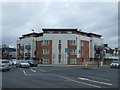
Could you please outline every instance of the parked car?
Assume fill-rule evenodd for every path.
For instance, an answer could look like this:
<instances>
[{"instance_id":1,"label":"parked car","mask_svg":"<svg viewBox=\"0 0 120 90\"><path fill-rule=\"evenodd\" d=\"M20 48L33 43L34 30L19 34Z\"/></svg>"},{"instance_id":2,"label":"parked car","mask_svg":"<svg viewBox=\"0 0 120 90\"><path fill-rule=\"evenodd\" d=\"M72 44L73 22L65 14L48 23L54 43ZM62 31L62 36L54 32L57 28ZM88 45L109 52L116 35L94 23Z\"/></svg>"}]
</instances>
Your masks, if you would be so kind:
<instances>
[{"instance_id":1,"label":"parked car","mask_svg":"<svg viewBox=\"0 0 120 90\"><path fill-rule=\"evenodd\" d=\"M11 64L9 60L5 59L0 59L0 70L3 71L9 71L11 68Z\"/></svg>"},{"instance_id":2,"label":"parked car","mask_svg":"<svg viewBox=\"0 0 120 90\"><path fill-rule=\"evenodd\" d=\"M13 60L9 60L10 64L13 65Z\"/></svg>"},{"instance_id":3,"label":"parked car","mask_svg":"<svg viewBox=\"0 0 120 90\"><path fill-rule=\"evenodd\" d=\"M12 60L12 64L15 65L17 64L17 60Z\"/></svg>"},{"instance_id":4,"label":"parked car","mask_svg":"<svg viewBox=\"0 0 120 90\"><path fill-rule=\"evenodd\" d=\"M110 65L111 68L120 68L120 61L113 61Z\"/></svg>"},{"instance_id":5,"label":"parked car","mask_svg":"<svg viewBox=\"0 0 120 90\"><path fill-rule=\"evenodd\" d=\"M24 67L29 68L30 66L30 64L25 60L18 60L16 66L17 67Z\"/></svg>"},{"instance_id":6,"label":"parked car","mask_svg":"<svg viewBox=\"0 0 120 90\"><path fill-rule=\"evenodd\" d=\"M35 67L33 66L37 67L38 63L36 61L32 60L27 60L27 61L30 65L31 67Z\"/></svg>"}]
</instances>

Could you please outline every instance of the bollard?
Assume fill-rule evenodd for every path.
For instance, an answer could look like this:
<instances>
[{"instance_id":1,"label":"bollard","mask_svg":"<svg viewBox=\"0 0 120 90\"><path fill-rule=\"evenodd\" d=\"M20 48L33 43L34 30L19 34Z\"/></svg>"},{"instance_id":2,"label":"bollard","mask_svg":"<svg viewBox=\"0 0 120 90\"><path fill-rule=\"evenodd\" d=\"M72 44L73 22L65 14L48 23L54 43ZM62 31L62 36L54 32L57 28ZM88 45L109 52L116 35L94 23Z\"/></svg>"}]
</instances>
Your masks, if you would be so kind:
<instances>
[{"instance_id":1,"label":"bollard","mask_svg":"<svg viewBox=\"0 0 120 90\"><path fill-rule=\"evenodd\" d=\"M88 64L84 64L85 67L88 67Z\"/></svg>"}]
</instances>

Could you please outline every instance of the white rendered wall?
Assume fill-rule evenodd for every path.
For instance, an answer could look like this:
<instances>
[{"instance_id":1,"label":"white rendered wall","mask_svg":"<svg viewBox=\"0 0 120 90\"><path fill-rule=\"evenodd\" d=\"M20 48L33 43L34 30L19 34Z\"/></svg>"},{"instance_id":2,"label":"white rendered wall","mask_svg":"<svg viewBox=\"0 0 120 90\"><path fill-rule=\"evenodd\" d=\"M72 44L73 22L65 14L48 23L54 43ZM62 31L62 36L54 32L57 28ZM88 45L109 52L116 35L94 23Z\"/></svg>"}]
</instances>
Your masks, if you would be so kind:
<instances>
[{"instance_id":1,"label":"white rendered wall","mask_svg":"<svg viewBox=\"0 0 120 90\"><path fill-rule=\"evenodd\" d=\"M17 44L21 44L19 45L24 46L24 57L26 52L27 54L27 50L25 49L25 45L31 45L31 51L30 49L31 57L35 57L34 53L36 50L36 39L38 38L34 37L27 37L29 38L20 39L22 40L17 40ZM20 53L21 53L21 52L20 51Z\"/></svg>"},{"instance_id":2,"label":"white rendered wall","mask_svg":"<svg viewBox=\"0 0 120 90\"><path fill-rule=\"evenodd\" d=\"M67 59L66 59L68 55L68 54L65 53L65 48L68 48L68 44L67 46L68 40L76 40L77 46L77 58L80 58L80 55L79 50L81 50L81 40L84 40L90 42L90 38L86 36L83 36L75 34L44 34L42 39L45 40L52 40L52 57L54 57L53 64L59 64L58 59L59 52L58 49L59 40L61 40L61 54L62 52L61 56L62 60L61 64L67 64ZM90 48L89 49L89 57L90 55ZM90 47L90 43L89 42L89 47Z\"/></svg>"},{"instance_id":3,"label":"white rendered wall","mask_svg":"<svg viewBox=\"0 0 120 90\"><path fill-rule=\"evenodd\" d=\"M68 55L68 54L65 53L65 48L68 48L68 44L67 46L68 40L76 40L76 34L44 34L43 36L43 40L52 40L52 57L54 57L54 59L53 64L67 64L67 60L66 59ZM60 63L58 61L58 57L59 53L58 48L59 44L58 46L59 43L59 40L61 40L61 58L62 62Z\"/></svg>"},{"instance_id":4,"label":"white rendered wall","mask_svg":"<svg viewBox=\"0 0 120 90\"><path fill-rule=\"evenodd\" d=\"M103 39L99 38L91 37L90 40L91 40L90 47L90 58L94 58L94 46L95 44L99 45L103 44Z\"/></svg>"}]
</instances>

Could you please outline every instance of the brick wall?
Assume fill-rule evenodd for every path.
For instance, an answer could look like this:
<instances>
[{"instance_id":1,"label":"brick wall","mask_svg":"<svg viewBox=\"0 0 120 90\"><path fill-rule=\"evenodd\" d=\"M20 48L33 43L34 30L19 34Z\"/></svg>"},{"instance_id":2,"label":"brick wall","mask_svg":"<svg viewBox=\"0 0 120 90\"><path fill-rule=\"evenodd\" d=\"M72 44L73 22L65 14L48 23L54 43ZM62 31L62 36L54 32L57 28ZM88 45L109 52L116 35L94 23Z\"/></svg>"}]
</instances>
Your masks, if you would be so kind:
<instances>
[{"instance_id":1,"label":"brick wall","mask_svg":"<svg viewBox=\"0 0 120 90\"><path fill-rule=\"evenodd\" d=\"M83 49L84 53L81 57L81 59L84 59L85 61L89 60L87 61L91 60L89 58L89 42L87 41L81 40L81 46L83 41L84 45L82 46L81 47L81 53Z\"/></svg>"},{"instance_id":2,"label":"brick wall","mask_svg":"<svg viewBox=\"0 0 120 90\"><path fill-rule=\"evenodd\" d=\"M43 41L37 41L37 58L41 59L42 58L47 57L45 58L49 58L49 64L52 64L52 40L49 40L49 45L45 46L41 43L43 43ZM47 55L43 55L42 53L42 49L48 49L49 50L49 54Z\"/></svg>"}]
</instances>

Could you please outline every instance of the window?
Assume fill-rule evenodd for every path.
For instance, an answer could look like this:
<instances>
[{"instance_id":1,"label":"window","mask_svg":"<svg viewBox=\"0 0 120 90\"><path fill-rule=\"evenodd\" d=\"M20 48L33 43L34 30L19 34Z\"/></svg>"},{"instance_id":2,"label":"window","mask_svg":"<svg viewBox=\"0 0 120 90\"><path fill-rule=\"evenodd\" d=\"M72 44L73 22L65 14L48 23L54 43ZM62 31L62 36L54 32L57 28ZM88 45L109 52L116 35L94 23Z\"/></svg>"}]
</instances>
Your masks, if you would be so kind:
<instances>
[{"instance_id":1,"label":"window","mask_svg":"<svg viewBox=\"0 0 120 90\"><path fill-rule=\"evenodd\" d=\"M31 50L29 49L31 49L31 45L25 45L25 49Z\"/></svg>"},{"instance_id":2,"label":"window","mask_svg":"<svg viewBox=\"0 0 120 90\"><path fill-rule=\"evenodd\" d=\"M48 33L53 33L53 31L49 31Z\"/></svg>"},{"instance_id":3,"label":"window","mask_svg":"<svg viewBox=\"0 0 120 90\"><path fill-rule=\"evenodd\" d=\"M84 55L84 50L81 50L81 55Z\"/></svg>"},{"instance_id":4,"label":"window","mask_svg":"<svg viewBox=\"0 0 120 90\"><path fill-rule=\"evenodd\" d=\"M57 32L60 33L62 32Z\"/></svg>"},{"instance_id":5,"label":"window","mask_svg":"<svg viewBox=\"0 0 120 90\"><path fill-rule=\"evenodd\" d=\"M59 57L58 62L61 63L61 58L60 59Z\"/></svg>"},{"instance_id":6,"label":"window","mask_svg":"<svg viewBox=\"0 0 120 90\"><path fill-rule=\"evenodd\" d=\"M59 54L61 54L61 49L59 49Z\"/></svg>"},{"instance_id":7,"label":"window","mask_svg":"<svg viewBox=\"0 0 120 90\"><path fill-rule=\"evenodd\" d=\"M70 45L76 45L76 40L70 40Z\"/></svg>"},{"instance_id":8,"label":"window","mask_svg":"<svg viewBox=\"0 0 120 90\"><path fill-rule=\"evenodd\" d=\"M20 53L20 56L23 57L24 55L24 53Z\"/></svg>"},{"instance_id":9,"label":"window","mask_svg":"<svg viewBox=\"0 0 120 90\"><path fill-rule=\"evenodd\" d=\"M76 64L76 58L70 58L70 64Z\"/></svg>"},{"instance_id":10,"label":"window","mask_svg":"<svg viewBox=\"0 0 120 90\"><path fill-rule=\"evenodd\" d=\"M82 40L81 45L82 46L84 46L84 42Z\"/></svg>"},{"instance_id":11,"label":"window","mask_svg":"<svg viewBox=\"0 0 120 90\"><path fill-rule=\"evenodd\" d=\"M25 56L29 56L30 58L31 53L27 52L29 53L25 53Z\"/></svg>"},{"instance_id":12,"label":"window","mask_svg":"<svg viewBox=\"0 0 120 90\"><path fill-rule=\"evenodd\" d=\"M48 64L49 62L49 58L45 57L43 59L43 63Z\"/></svg>"},{"instance_id":13,"label":"window","mask_svg":"<svg viewBox=\"0 0 120 90\"><path fill-rule=\"evenodd\" d=\"M49 45L49 40L43 40L43 45Z\"/></svg>"},{"instance_id":14,"label":"window","mask_svg":"<svg viewBox=\"0 0 120 90\"><path fill-rule=\"evenodd\" d=\"M3 54L8 54L8 51L7 50L3 50Z\"/></svg>"},{"instance_id":15,"label":"window","mask_svg":"<svg viewBox=\"0 0 120 90\"><path fill-rule=\"evenodd\" d=\"M71 34L73 33L70 31L66 33Z\"/></svg>"},{"instance_id":16,"label":"window","mask_svg":"<svg viewBox=\"0 0 120 90\"><path fill-rule=\"evenodd\" d=\"M20 49L23 50L24 50L24 46L20 46Z\"/></svg>"},{"instance_id":17,"label":"window","mask_svg":"<svg viewBox=\"0 0 120 90\"><path fill-rule=\"evenodd\" d=\"M18 44L18 49L20 49L20 44Z\"/></svg>"},{"instance_id":18,"label":"window","mask_svg":"<svg viewBox=\"0 0 120 90\"><path fill-rule=\"evenodd\" d=\"M28 53L25 53L25 56L28 56Z\"/></svg>"},{"instance_id":19,"label":"window","mask_svg":"<svg viewBox=\"0 0 120 90\"><path fill-rule=\"evenodd\" d=\"M61 45L61 40L59 40L59 45Z\"/></svg>"},{"instance_id":20,"label":"window","mask_svg":"<svg viewBox=\"0 0 120 90\"><path fill-rule=\"evenodd\" d=\"M43 49L42 52L42 54L47 55L49 54L49 50L47 49Z\"/></svg>"},{"instance_id":21,"label":"window","mask_svg":"<svg viewBox=\"0 0 120 90\"><path fill-rule=\"evenodd\" d=\"M71 55L76 55L76 49L71 49L70 52Z\"/></svg>"}]
</instances>

